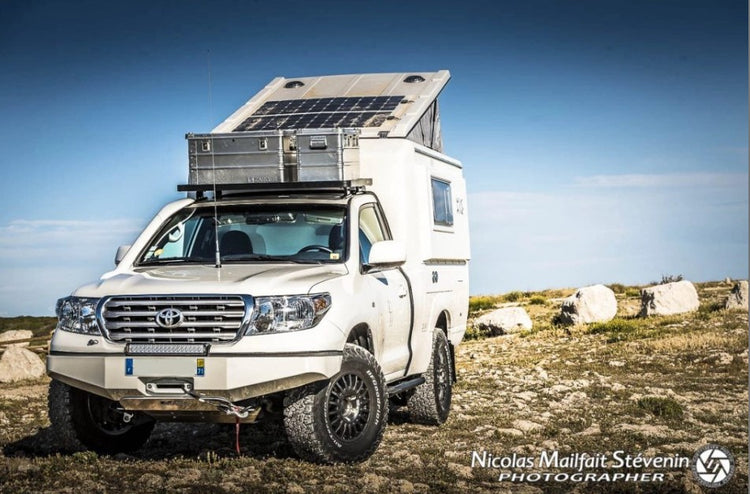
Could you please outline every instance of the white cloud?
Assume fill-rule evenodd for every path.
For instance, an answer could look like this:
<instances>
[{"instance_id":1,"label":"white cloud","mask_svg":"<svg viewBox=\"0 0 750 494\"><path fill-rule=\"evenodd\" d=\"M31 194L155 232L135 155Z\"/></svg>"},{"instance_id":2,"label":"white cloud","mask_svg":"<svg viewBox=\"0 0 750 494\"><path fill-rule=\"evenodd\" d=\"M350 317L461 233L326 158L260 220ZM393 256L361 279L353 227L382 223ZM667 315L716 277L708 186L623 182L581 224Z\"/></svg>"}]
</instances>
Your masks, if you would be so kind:
<instances>
[{"instance_id":1,"label":"white cloud","mask_svg":"<svg viewBox=\"0 0 750 494\"><path fill-rule=\"evenodd\" d=\"M142 220L126 219L98 220L62 220L50 219L34 220L16 219L0 227L0 263L29 263L54 260L59 261L84 260L94 258L97 253L104 250L113 255L117 245L132 241L145 224Z\"/></svg>"},{"instance_id":2,"label":"white cloud","mask_svg":"<svg viewBox=\"0 0 750 494\"><path fill-rule=\"evenodd\" d=\"M598 175L575 177L574 185L584 187L623 188L673 188L696 187L706 188L727 187L735 187L739 184L746 185L748 181L748 173L671 173L669 174L636 174Z\"/></svg>"},{"instance_id":3,"label":"white cloud","mask_svg":"<svg viewBox=\"0 0 750 494\"><path fill-rule=\"evenodd\" d=\"M35 220L17 219L0 226L0 312L11 314L52 315L56 298L69 294L78 285L95 280L104 272L112 268L115 251L118 245L132 242L146 223L142 220L120 218L108 220L69 220L47 219Z\"/></svg>"},{"instance_id":4,"label":"white cloud","mask_svg":"<svg viewBox=\"0 0 750 494\"><path fill-rule=\"evenodd\" d=\"M564 184L543 193L529 193L509 191L488 191L469 195L472 255L470 291L475 294L581 285L600 282L647 283L665 273L677 273L699 280L746 276L748 224L746 174L730 181L726 174L699 174L700 178L681 176L682 188L674 186L674 176L658 175L647 179L640 175L612 176L620 179L591 181L602 186L574 187ZM724 184L728 186L685 189L700 180L705 184ZM631 185L615 189L615 183Z\"/></svg>"}]
</instances>

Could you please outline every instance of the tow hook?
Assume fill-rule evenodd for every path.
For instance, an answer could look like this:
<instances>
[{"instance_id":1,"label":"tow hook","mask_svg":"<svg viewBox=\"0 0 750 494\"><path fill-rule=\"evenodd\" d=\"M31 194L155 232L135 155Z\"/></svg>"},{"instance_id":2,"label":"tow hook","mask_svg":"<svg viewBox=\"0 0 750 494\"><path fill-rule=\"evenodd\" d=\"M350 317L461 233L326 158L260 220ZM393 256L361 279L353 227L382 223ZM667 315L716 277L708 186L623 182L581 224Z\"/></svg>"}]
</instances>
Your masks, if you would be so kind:
<instances>
[{"instance_id":1,"label":"tow hook","mask_svg":"<svg viewBox=\"0 0 750 494\"><path fill-rule=\"evenodd\" d=\"M257 409L253 406L241 407L222 397L214 397L202 395L192 390L190 384L186 383L183 387L183 391L190 396L200 402L215 406L218 410L223 412L228 415L232 415L239 419L243 419L248 417L250 413Z\"/></svg>"}]
</instances>

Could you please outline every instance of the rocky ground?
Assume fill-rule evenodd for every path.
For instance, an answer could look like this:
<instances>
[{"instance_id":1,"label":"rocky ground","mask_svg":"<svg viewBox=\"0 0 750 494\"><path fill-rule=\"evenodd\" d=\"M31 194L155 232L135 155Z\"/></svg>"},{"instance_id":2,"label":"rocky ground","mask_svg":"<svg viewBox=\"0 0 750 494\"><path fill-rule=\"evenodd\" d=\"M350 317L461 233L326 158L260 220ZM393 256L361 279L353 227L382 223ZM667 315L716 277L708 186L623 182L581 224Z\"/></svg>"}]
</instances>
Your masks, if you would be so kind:
<instances>
[{"instance_id":1,"label":"rocky ground","mask_svg":"<svg viewBox=\"0 0 750 494\"><path fill-rule=\"evenodd\" d=\"M632 319L638 308L637 290L622 288L618 292L619 318L608 324L568 329L554 326L552 320L566 291L521 294L511 298L530 312L535 329L515 335L467 340L457 349L458 382L454 389L454 405L448 422L439 428L410 424L403 410L393 412L381 447L369 461L355 465L316 465L299 461L278 432L243 425L240 458L233 451L233 431L214 425L160 424L145 449L134 455L100 456L91 452L66 453L58 450L50 433L46 409L47 380L0 386L0 492L189 492L202 493L279 492L300 493L401 492L748 492L748 312L720 309L732 285L710 283L698 285L702 309L689 315ZM736 458L736 473L729 484L716 490L699 487L688 468L661 469L633 468L629 472L666 471L664 483L499 482L498 475L511 470L471 467L472 453L486 451L498 457L536 457L543 451L612 455L617 449L633 455L692 457L697 449L708 442L727 446ZM545 470L516 468L515 472ZM575 471L558 468L554 473Z\"/></svg>"}]
</instances>

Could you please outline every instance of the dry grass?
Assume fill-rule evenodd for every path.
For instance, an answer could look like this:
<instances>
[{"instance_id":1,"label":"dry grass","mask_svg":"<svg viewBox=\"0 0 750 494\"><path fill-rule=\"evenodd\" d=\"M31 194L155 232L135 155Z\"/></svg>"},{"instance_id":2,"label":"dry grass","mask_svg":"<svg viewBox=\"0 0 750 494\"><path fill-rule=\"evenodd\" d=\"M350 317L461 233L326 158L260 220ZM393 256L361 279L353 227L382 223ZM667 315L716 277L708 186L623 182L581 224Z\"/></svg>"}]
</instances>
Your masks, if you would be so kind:
<instances>
[{"instance_id":1,"label":"dry grass","mask_svg":"<svg viewBox=\"0 0 750 494\"><path fill-rule=\"evenodd\" d=\"M680 334L652 341L644 342L636 342L637 346L655 353L668 353L693 352L702 351L710 349L723 348L729 349L746 348L748 345L748 336L746 332L738 333L718 333L714 332L706 333L701 333L692 332L685 334Z\"/></svg>"}]
</instances>

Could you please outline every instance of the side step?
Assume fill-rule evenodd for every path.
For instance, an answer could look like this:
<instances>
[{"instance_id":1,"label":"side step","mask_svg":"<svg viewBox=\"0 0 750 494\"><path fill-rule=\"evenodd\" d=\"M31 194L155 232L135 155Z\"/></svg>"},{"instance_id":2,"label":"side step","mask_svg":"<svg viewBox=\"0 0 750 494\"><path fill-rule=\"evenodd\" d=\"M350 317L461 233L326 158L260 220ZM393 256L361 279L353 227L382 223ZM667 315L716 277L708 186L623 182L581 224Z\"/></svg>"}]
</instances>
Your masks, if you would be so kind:
<instances>
[{"instance_id":1,"label":"side step","mask_svg":"<svg viewBox=\"0 0 750 494\"><path fill-rule=\"evenodd\" d=\"M387 391L389 396L391 396L402 392L416 387L424 383L425 381L424 377L420 376L404 380L388 385Z\"/></svg>"}]
</instances>

